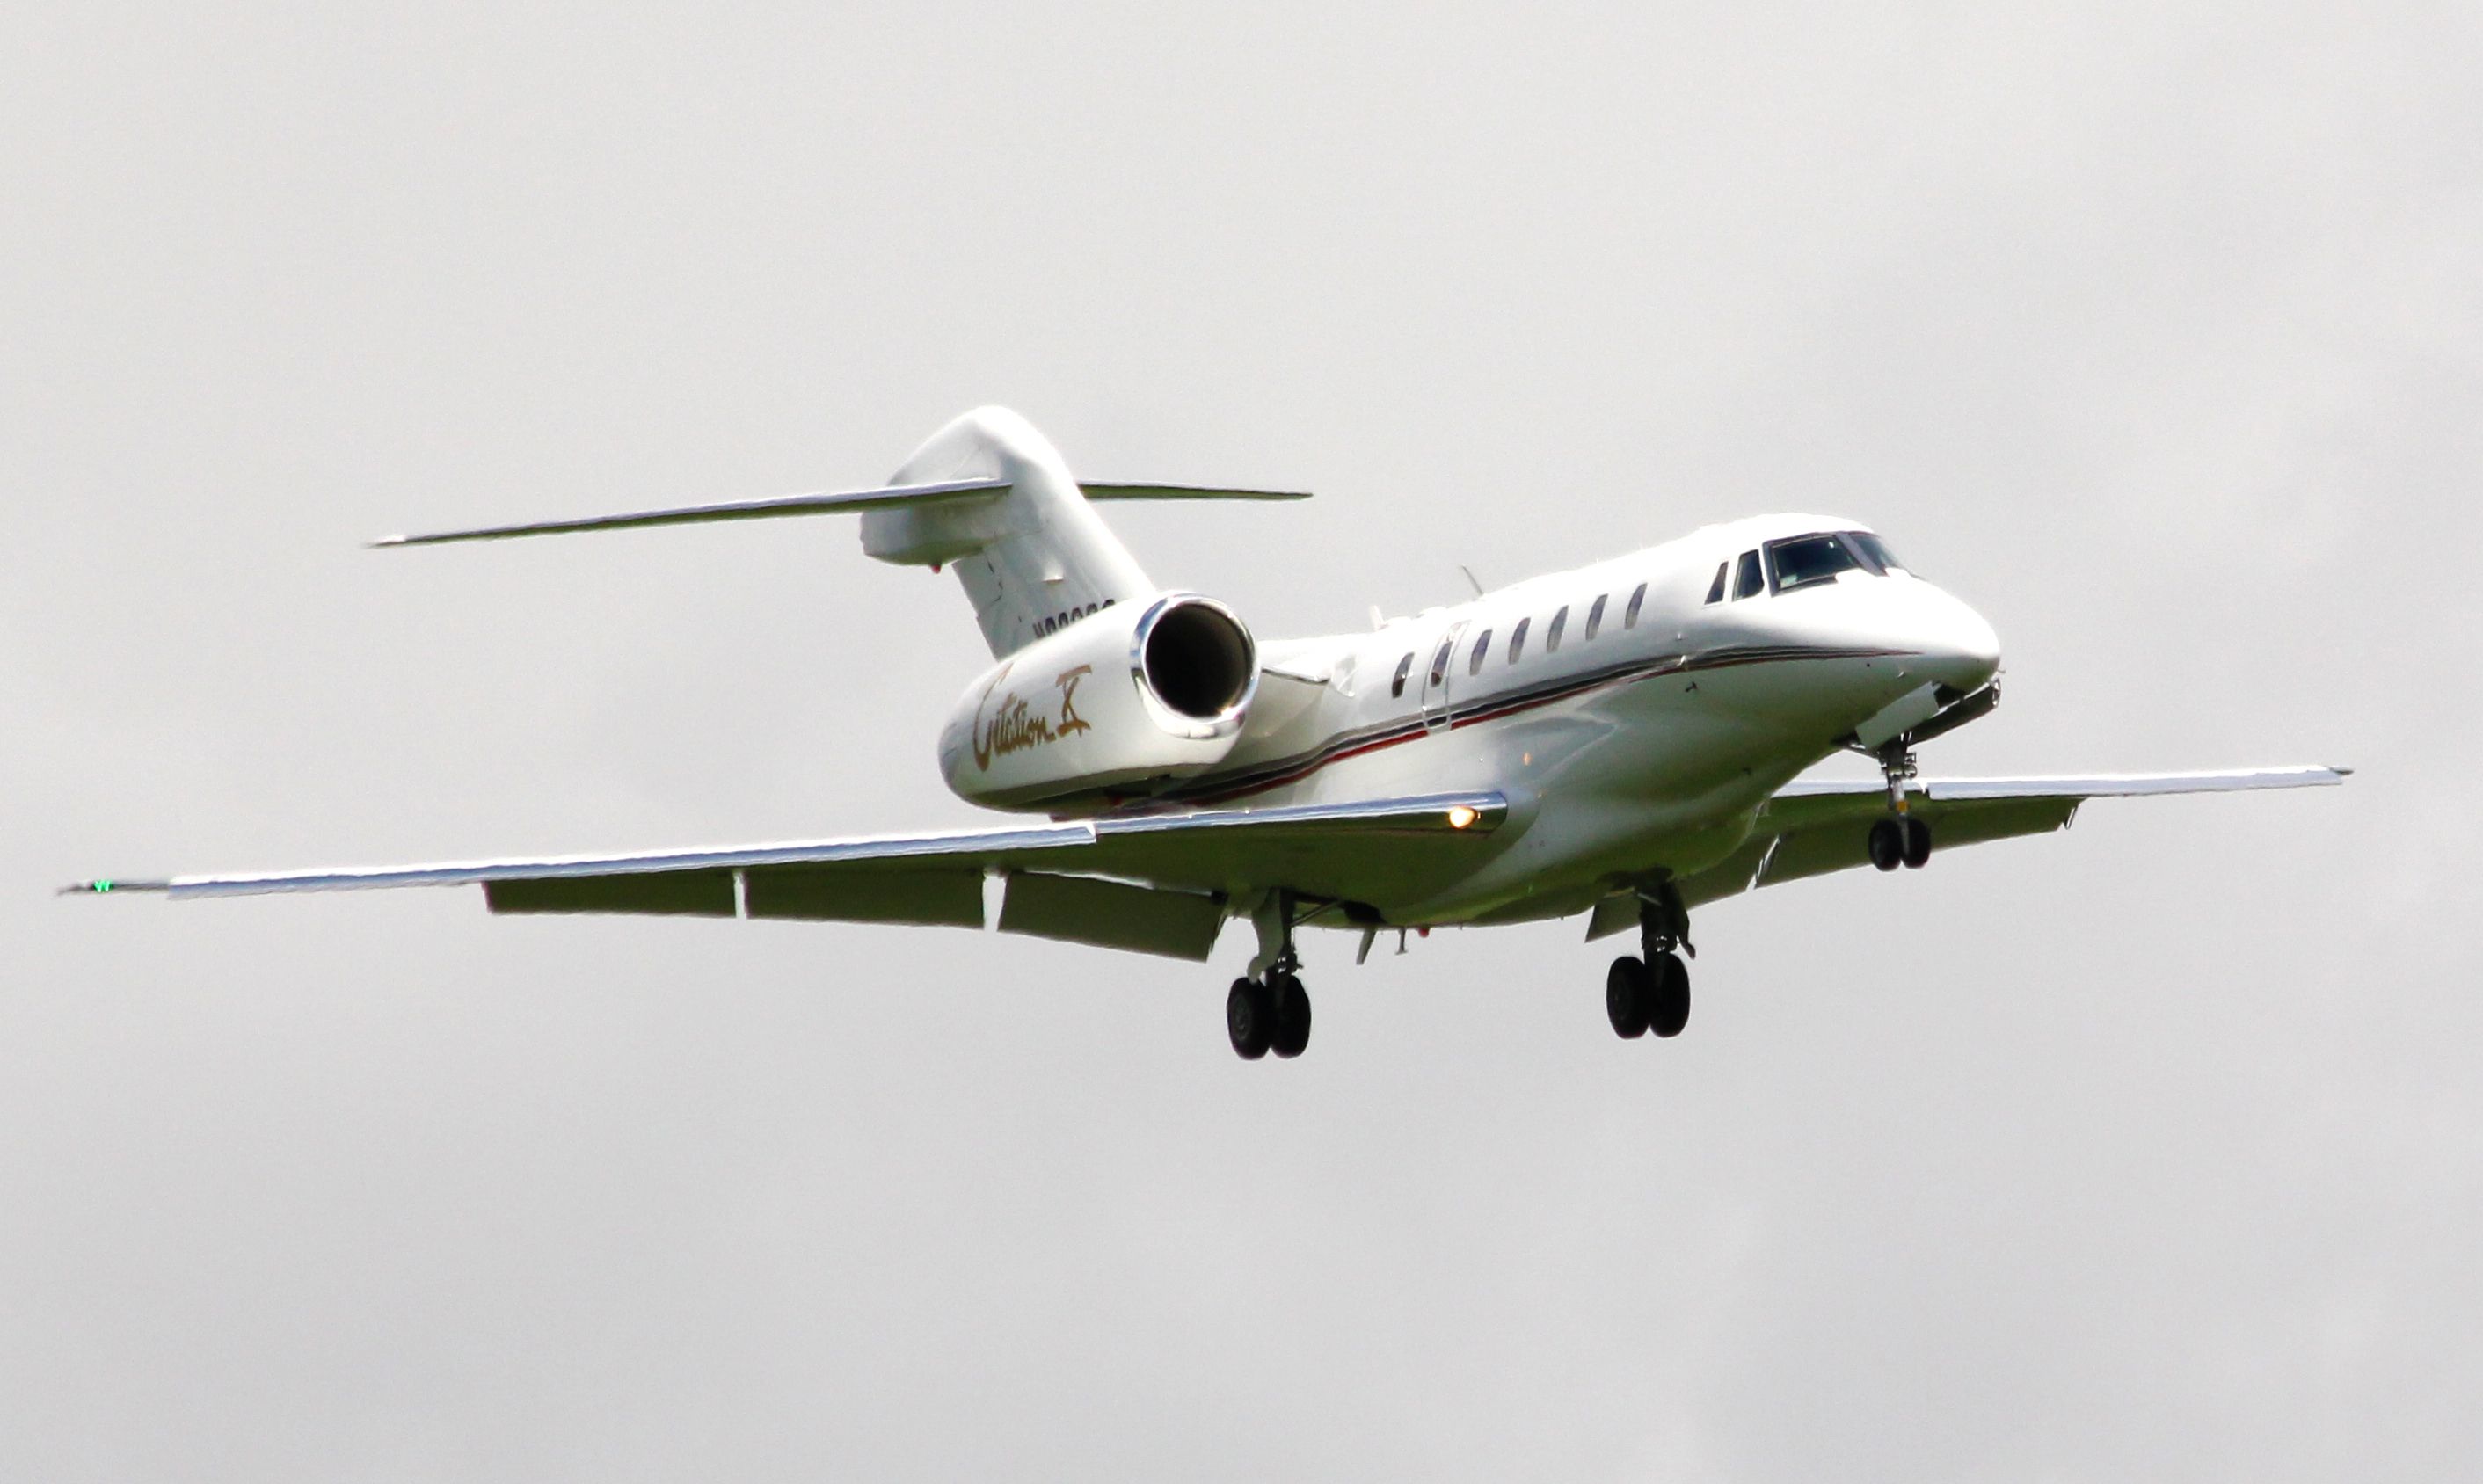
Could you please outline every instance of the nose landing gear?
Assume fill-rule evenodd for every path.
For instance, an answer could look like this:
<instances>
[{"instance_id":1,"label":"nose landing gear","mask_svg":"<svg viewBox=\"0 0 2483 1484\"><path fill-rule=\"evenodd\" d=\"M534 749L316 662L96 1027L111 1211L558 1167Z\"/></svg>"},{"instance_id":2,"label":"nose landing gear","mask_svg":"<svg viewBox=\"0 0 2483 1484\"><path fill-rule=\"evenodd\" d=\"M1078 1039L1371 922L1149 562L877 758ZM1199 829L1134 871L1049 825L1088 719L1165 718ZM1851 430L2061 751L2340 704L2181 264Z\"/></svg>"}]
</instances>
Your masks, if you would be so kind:
<instances>
[{"instance_id":1,"label":"nose landing gear","mask_svg":"<svg viewBox=\"0 0 2483 1484\"><path fill-rule=\"evenodd\" d=\"M1878 751L1888 792L1891 814L1873 823L1866 841L1872 865L1884 873L1900 867L1920 868L1929 861L1934 843L1928 824L1909 814L1906 786L1918 773L1914 757L1902 737Z\"/></svg>"},{"instance_id":2,"label":"nose landing gear","mask_svg":"<svg viewBox=\"0 0 2483 1484\"><path fill-rule=\"evenodd\" d=\"M1624 1039L1634 1039L1651 1031L1659 1038L1677 1037L1686 1026L1691 1007L1690 981L1682 951L1695 956L1687 935L1688 914L1676 891L1669 882L1641 894L1640 913L1644 958L1624 956L1614 960L1607 974L1607 1013L1614 1031Z\"/></svg>"},{"instance_id":3,"label":"nose landing gear","mask_svg":"<svg viewBox=\"0 0 2483 1484\"><path fill-rule=\"evenodd\" d=\"M1909 815L1882 817L1872 825L1868 838L1868 848L1873 866L1882 871L1893 871L1901 865L1917 869L1928 861L1932 849L1931 831L1926 823Z\"/></svg>"}]
</instances>

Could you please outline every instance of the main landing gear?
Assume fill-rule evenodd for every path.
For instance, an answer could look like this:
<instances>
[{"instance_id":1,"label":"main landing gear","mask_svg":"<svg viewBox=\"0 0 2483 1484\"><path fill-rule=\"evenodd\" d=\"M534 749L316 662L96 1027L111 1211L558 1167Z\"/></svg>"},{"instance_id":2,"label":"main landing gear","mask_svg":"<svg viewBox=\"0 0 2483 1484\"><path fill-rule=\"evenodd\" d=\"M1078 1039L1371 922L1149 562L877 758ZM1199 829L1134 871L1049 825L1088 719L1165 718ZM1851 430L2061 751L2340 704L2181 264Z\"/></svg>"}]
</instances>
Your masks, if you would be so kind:
<instances>
[{"instance_id":1,"label":"main landing gear","mask_svg":"<svg viewBox=\"0 0 2483 1484\"><path fill-rule=\"evenodd\" d=\"M1695 957L1695 949L1688 941L1688 914L1675 889L1669 882L1641 894L1640 914L1644 957L1622 956L1614 961L1607 974L1607 1012L1614 1031L1624 1039L1634 1039L1651 1031L1659 1038L1677 1037L1686 1026L1691 1007L1690 980L1682 952Z\"/></svg>"},{"instance_id":2,"label":"main landing gear","mask_svg":"<svg viewBox=\"0 0 2483 1484\"><path fill-rule=\"evenodd\" d=\"M1297 975L1299 962L1293 945L1294 907L1292 892L1271 892L1253 914L1262 947L1251 975L1232 982L1225 1012L1232 1048L1245 1060L1258 1060L1272 1050L1280 1059L1297 1058L1307 1047L1312 1025L1312 1004Z\"/></svg>"},{"instance_id":3,"label":"main landing gear","mask_svg":"<svg viewBox=\"0 0 2483 1484\"><path fill-rule=\"evenodd\" d=\"M1298 1057L1306 1047L1312 1024L1312 1004L1298 977L1290 971L1273 971L1258 978L1240 978L1232 983L1225 1010L1229 1036L1235 1051L1245 1060L1257 1060L1272 1050L1280 1059Z\"/></svg>"},{"instance_id":4,"label":"main landing gear","mask_svg":"<svg viewBox=\"0 0 2483 1484\"><path fill-rule=\"evenodd\" d=\"M1869 858L1876 868L1885 873L1901 866L1919 868L1929 861L1934 843L1928 824L1909 814L1906 784L1917 775L1914 756L1900 738L1878 753L1887 786L1891 814L1874 822L1867 836Z\"/></svg>"}]
</instances>

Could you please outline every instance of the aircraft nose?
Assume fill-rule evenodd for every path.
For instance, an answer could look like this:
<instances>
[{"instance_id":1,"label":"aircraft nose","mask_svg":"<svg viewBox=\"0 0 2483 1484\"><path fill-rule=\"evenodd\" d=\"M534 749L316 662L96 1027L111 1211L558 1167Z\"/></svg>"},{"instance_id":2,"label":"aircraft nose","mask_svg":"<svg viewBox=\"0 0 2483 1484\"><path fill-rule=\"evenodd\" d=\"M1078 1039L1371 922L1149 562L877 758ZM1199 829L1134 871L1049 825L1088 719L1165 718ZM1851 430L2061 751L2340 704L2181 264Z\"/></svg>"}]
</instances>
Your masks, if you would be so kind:
<instances>
[{"instance_id":1,"label":"aircraft nose","mask_svg":"<svg viewBox=\"0 0 2483 1484\"><path fill-rule=\"evenodd\" d=\"M1937 598L1931 606L1922 646L1927 664L1938 679L1961 692L1973 692L1992 680L2000 664L2000 644L1995 630L1979 613L1954 596L1933 589Z\"/></svg>"}]
</instances>

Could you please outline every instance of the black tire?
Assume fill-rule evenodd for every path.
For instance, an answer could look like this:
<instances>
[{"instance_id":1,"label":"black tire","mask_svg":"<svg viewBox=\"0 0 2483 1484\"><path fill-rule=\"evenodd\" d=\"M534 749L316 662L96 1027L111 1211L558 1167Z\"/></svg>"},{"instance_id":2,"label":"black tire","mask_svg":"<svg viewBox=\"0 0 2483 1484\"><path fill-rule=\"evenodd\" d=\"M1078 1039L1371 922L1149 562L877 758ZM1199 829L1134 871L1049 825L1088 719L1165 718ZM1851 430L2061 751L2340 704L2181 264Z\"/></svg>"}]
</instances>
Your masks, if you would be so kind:
<instances>
[{"instance_id":1,"label":"black tire","mask_svg":"<svg viewBox=\"0 0 2483 1484\"><path fill-rule=\"evenodd\" d=\"M1926 822L1909 815L1904 821L1905 844L1903 855L1904 864L1909 868L1921 868L1931 857L1933 846L1932 834Z\"/></svg>"},{"instance_id":2,"label":"black tire","mask_svg":"<svg viewBox=\"0 0 2483 1484\"><path fill-rule=\"evenodd\" d=\"M1306 1048L1312 1026L1312 1009L1310 999L1298 979L1291 974L1277 975L1272 985L1274 1006L1272 1029L1269 1047L1279 1058L1290 1059L1300 1056Z\"/></svg>"},{"instance_id":3,"label":"black tire","mask_svg":"<svg viewBox=\"0 0 2483 1484\"><path fill-rule=\"evenodd\" d=\"M1624 956L1614 960L1607 974L1607 1004L1608 1018L1614 1031L1623 1039L1635 1039L1643 1035L1648 1027L1649 988L1651 976L1644 963L1634 957Z\"/></svg>"},{"instance_id":4,"label":"black tire","mask_svg":"<svg viewBox=\"0 0 2483 1484\"><path fill-rule=\"evenodd\" d=\"M1269 1012L1266 990L1251 979L1236 979L1228 994L1227 1009L1228 1033L1234 1049L1244 1060L1256 1060L1266 1055L1270 1046L1273 1017Z\"/></svg>"},{"instance_id":5,"label":"black tire","mask_svg":"<svg viewBox=\"0 0 2483 1484\"><path fill-rule=\"evenodd\" d=\"M1868 850L1871 862L1880 872L1895 871L1904 861L1908 837L1900 820L1894 817L1883 817L1874 822L1868 834Z\"/></svg>"},{"instance_id":6,"label":"black tire","mask_svg":"<svg viewBox=\"0 0 2483 1484\"><path fill-rule=\"evenodd\" d=\"M1691 1012L1691 990L1687 967L1678 955L1668 952L1659 957L1652 968L1653 985L1649 998L1649 1028L1656 1037L1669 1039L1679 1035L1686 1026Z\"/></svg>"}]
</instances>

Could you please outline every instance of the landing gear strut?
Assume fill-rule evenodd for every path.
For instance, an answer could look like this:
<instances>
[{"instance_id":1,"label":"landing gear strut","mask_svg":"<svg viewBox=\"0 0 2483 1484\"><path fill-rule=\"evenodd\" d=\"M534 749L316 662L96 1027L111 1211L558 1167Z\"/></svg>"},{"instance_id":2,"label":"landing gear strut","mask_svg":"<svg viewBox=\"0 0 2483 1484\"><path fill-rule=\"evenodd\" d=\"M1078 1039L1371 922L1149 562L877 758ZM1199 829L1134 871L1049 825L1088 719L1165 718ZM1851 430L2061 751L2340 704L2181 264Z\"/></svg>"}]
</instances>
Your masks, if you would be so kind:
<instances>
[{"instance_id":1,"label":"landing gear strut","mask_svg":"<svg viewBox=\"0 0 2483 1484\"><path fill-rule=\"evenodd\" d=\"M1909 813L1906 786L1917 774L1915 758L1901 737L1878 752L1888 792L1890 814L1873 823L1866 841L1872 865L1884 873L1900 867L1920 868L1929 861L1934 843L1929 825Z\"/></svg>"},{"instance_id":2,"label":"landing gear strut","mask_svg":"<svg viewBox=\"0 0 2483 1484\"><path fill-rule=\"evenodd\" d=\"M1293 946L1294 904L1291 892L1273 892L1254 915L1263 947L1252 976L1235 980L1229 990L1226 1011L1228 1034L1235 1051L1245 1060L1257 1060L1272 1050L1280 1059L1295 1058L1306 1049L1312 1026L1312 1004L1296 973L1300 964Z\"/></svg>"},{"instance_id":3,"label":"landing gear strut","mask_svg":"<svg viewBox=\"0 0 2483 1484\"><path fill-rule=\"evenodd\" d=\"M1643 956L1615 958L1607 974L1607 1013L1614 1031L1624 1039L1634 1039L1651 1030L1659 1039L1676 1036L1686 1027L1691 1006L1690 981L1682 951L1695 956L1688 938L1688 913L1669 881L1641 892L1640 911Z\"/></svg>"}]
</instances>

